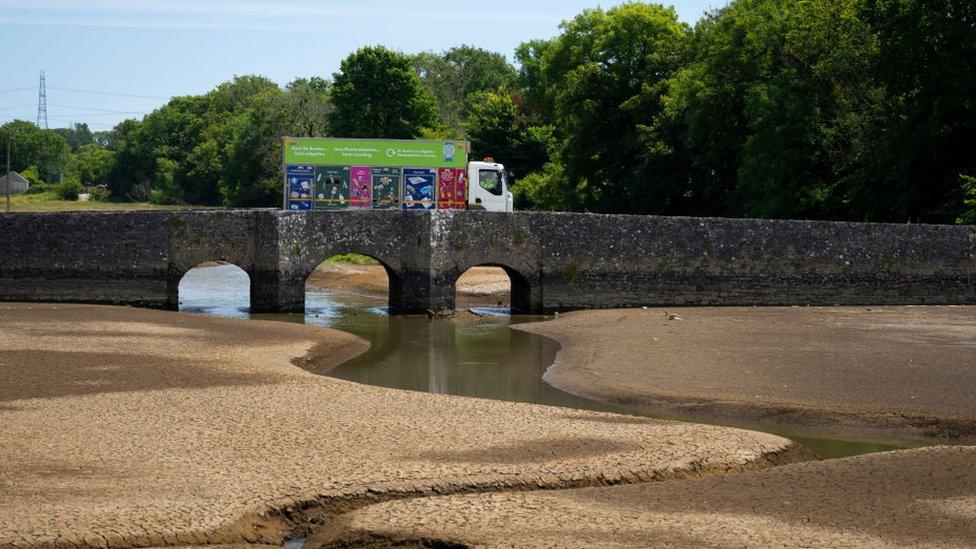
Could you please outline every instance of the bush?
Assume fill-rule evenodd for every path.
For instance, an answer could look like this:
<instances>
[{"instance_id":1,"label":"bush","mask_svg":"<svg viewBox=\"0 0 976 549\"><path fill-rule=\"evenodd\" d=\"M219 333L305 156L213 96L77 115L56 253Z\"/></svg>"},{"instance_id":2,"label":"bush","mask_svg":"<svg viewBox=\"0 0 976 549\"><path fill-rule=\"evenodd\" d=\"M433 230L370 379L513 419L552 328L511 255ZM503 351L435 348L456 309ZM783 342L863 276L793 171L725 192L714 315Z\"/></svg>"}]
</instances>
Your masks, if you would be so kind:
<instances>
[{"instance_id":1,"label":"bush","mask_svg":"<svg viewBox=\"0 0 976 549\"><path fill-rule=\"evenodd\" d=\"M111 194L109 190L106 186L102 185L90 187L89 194L90 200L95 201L109 201Z\"/></svg>"},{"instance_id":2,"label":"bush","mask_svg":"<svg viewBox=\"0 0 976 549\"><path fill-rule=\"evenodd\" d=\"M171 205L180 204L181 202L178 198L171 195L171 193L164 188L151 189L149 196L149 202L153 204L162 205Z\"/></svg>"},{"instance_id":3,"label":"bush","mask_svg":"<svg viewBox=\"0 0 976 549\"><path fill-rule=\"evenodd\" d=\"M26 195L35 195L40 194L49 193L54 191L55 185L52 185L44 183L38 184L32 184L21 194Z\"/></svg>"},{"instance_id":4,"label":"bush","mask_svg":"<svg viewBox=\"0 0 976 549\"><path fill-rule=\"evenodd\" d=\"M38 168L32 165L23 170L20 175L29 182L29 189L35 186L46 187L50 187L40 178Z\"/></svg>"},{"instance_id":5,"label":"bush","mask_svg":"<svg viewBox=\"0 0 976 549\"><path fill-rule=\"evenodd\" d=\"M358 265L379 265L379 262L371 257L359 254L351 253L349 254L343 254L331 257L325 262L330 263L350 263Z\"/></svg>"},{"instance_id":6,"label":"bush","mask_svg":"<svg viewBox=\"0 0 976 549\"><path fill-rule=\"evenodd\" d=\"M83 189L81 183L75 180L65 180L54 187L55 194L59 199L69 201L77 201Z\"/></svg>"},{"instance_id":7,"label":"bush","mask_svg":"<svg viewBox=\"0 0 976 549\"><path fill-rule=\"evenodd\" d=\"M964 225L976 225L976 177L969 176L961 174L963 194L964 194L964 209L960 217L956 220L957 224Z\"/></svg>"},{"instance_id":8,"label":"bush","mask_svg":"<svg viewBox=\"0 0 976 549\"><path fill-rule=\"evenodd\" d=\"M516 209L521 210L554 211L572 211L580 205L573 188L568 188L566 175L564 167L557 162L550 162L545 164L542 171L530 173L517 181L513 186L512 191L514 196Z\"/></svg>"}]
</instances>

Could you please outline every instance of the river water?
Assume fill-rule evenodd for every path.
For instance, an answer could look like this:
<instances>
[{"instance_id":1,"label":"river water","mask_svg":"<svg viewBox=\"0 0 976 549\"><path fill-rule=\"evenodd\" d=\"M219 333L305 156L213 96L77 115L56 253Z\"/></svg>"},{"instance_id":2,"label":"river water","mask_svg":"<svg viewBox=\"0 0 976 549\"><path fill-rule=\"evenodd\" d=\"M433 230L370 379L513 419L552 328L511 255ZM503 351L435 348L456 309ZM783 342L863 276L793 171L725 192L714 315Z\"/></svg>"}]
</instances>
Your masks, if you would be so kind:
<instances>
[{"instance_id":1,"label":"river water","mask_svg":"<svg viewBox=\"0 0 976 549\"><path fill-rule=\"evenodd\" d=\"M191 270L180 284L180 310L242 319L253 318L319 325L352 333L372 342L367 352L332 370L321 374L358 383L417 391L632 414L637 412L619 406L597 402L557 390L543 381L542 374L553 362L559 347L555 342L542 336L509 329L515 323L542 320L546 317L508 316L506 310L476 309L481 316L463 315L459 318L391 317L386 313L386 300L342 292L309 291L306 296L306 315L250 315L249 310L249 283L247 274L236 266L220 265ZM803 444L823 457L831 458L895 449L889 445L830 439L809 438L787 432L776 432Z\"/></svg>"}]
</instances>

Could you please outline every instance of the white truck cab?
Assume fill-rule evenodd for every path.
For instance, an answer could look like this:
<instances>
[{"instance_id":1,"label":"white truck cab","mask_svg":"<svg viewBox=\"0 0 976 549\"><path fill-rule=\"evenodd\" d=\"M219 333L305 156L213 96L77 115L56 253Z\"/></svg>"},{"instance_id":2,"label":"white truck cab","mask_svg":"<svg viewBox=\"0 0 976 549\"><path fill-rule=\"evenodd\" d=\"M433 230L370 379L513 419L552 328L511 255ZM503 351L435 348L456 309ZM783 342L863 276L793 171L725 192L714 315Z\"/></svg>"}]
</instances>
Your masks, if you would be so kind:
<instances>
[{"instance_id":1,"label":"white truck cab","mask_svg":"<svg viewBox=\"0 0 976 549\"><path fill-rule=\"evenodd\" d=\"M513 197L507 186L507 179L503 165L495 162L491 159L487 159L483 162L468 162L468 210L481 210L501 212L514 212L514 204Z\"/></svg>"}]
</instances>

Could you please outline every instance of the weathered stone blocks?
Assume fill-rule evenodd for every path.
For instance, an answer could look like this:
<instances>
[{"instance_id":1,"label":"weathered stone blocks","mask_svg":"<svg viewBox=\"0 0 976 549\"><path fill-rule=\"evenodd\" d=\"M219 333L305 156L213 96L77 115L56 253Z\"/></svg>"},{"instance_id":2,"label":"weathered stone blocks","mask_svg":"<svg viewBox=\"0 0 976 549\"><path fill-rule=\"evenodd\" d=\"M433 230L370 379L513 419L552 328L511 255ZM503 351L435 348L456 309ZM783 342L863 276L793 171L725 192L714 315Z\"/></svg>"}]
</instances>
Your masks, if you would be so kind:
<instances>
[{"instance_id":1,"label":"weathered stone blocks","mask_svg":"<svg viewBox=\"0 0 976 549\"><path fill-rule=\"evenodd\" d=\"M512 307L528 312L559 309L675 305L976 304L976 232L973 227L549 213L423 212L285 212L272 209L171 212L8 214L0 217L0 300L93 302L176 308L179 281L188 270L205 261L224 261L238 265L250 274L252 309L257 312L303 312L306 280L319 263L336 254L360 253L379 259L391 277L390 306L394 313L418 313L451 309L454 305L454 283L468 268L481 264L505 267L513 282Z\"/></svg>"}]
</instances>

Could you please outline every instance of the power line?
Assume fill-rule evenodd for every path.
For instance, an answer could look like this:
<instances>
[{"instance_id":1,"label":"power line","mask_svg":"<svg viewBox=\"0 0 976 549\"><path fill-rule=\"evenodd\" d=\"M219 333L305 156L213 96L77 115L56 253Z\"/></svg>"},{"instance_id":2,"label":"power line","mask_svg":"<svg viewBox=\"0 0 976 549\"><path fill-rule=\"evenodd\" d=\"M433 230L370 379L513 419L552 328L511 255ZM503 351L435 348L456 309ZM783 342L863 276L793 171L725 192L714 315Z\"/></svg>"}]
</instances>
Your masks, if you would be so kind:
<instances>
[{"instance_id":1,"label":"power line","mask_svg":"<svg viewBox=\"0 0 976 549\"><path fill-rule=\"evenodd\" d=\"M173 96L163 96L145 95L100 91L71 88L56 87L52 86L50 89L59 91L63 91L77 93L82 93L100 95L135 98L152 99L171 99Z\"/></svg>"},{"instance_id":2,"label":"power line","mask_svg":"<svg viewBox=\"0 0 976 549\"><path fill-rule=\"evenodd\" d=\"M32 86L28 87L14 88L0 90L0 93L8 93L22 91L32 90L35 88Z\"/></svg>"},{"instance_id":3,"label":"power line","mask_svg":"<svg viewBox=\"0 0 976 549\"><path fill-rule=\"evenodd\" d=\"M143 114L143 111L133 111L129 112L122 112L100 113L74 113L58 114L50 115L50 118L65 118L82 117L105 116L130 115L135 114Z\"/></svg>"},{"instance_id":4,"label":"power line","mask_svg":"<svg viewBox=\"0 0 976 549\"><path fill-rule=\"evenodd\" d=\"M75 109L79 110L97 112L111 114L139 114L147 111L123 111L119 110L95 108L79 106L54 104L50 106L61 108Z\"/></svg>"}]
</instances>

